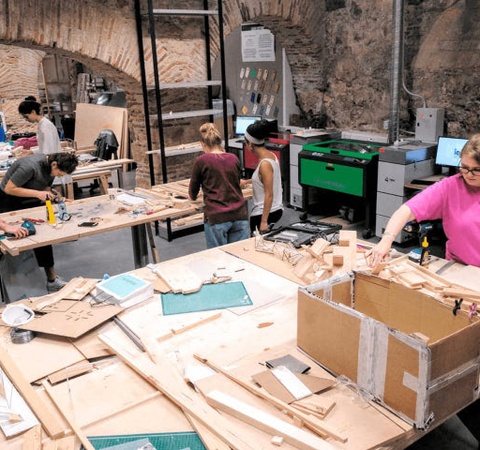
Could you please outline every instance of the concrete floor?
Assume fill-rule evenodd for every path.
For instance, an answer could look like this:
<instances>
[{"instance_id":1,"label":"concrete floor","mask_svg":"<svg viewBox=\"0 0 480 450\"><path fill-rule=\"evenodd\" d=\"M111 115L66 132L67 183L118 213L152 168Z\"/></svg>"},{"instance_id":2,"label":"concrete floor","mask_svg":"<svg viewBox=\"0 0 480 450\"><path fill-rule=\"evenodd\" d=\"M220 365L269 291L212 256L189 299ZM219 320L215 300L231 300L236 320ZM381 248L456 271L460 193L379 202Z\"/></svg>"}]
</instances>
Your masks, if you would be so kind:
<instances>
[{"instance_id":1,"label":"concrete floor","mask_svg":"<svg viewBox=\"0 0 480 450\"><path fill-rule=\"evenodd\" d=\"M114 275L134 269L131 234L129 228L113 232L100 234L73 242L59 244L54 247L56 266L59 274L67 280L77 276L92 278L102 278L104 274ZM449 420L437 428L426 434L423 438L408 448L412 450L440 450L467 450L479 448L476 441L455 415ZM155 240L160 256L161 262L206 249L203 231L177 238L170 242L156 235ZM291 208L285 208L284 215L276 227L290 224L299 221L301 213ZM128 173L125 187L131 187L133 177ZM328 220L329 219L311 215L310 219ZM406 252L411 248L398 248L398 250ZM375 243L379 239L374 237L370 241ZM355 224L348 227L355 228ZM361 231L361 227L357 228Z\"/></svg>"}]
</instances>

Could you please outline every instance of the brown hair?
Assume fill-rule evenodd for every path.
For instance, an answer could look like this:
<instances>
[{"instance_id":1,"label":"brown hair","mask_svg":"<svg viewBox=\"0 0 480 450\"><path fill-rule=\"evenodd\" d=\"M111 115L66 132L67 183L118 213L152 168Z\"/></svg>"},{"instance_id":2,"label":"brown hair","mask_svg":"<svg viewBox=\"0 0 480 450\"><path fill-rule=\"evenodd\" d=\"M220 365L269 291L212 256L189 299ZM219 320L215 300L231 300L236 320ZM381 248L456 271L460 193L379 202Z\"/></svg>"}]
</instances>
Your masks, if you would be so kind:
<instances>
[{"instance_id":1,"label":"brown hair","mask_svg":"<svg viewBox=\"0 0 480 450\"><path fill-rule=\"evenodd\" d=\"M473 158L480 166L480 133L473 135L465 145L461 151L460 156L461 157L465 156Z\"/></svg>"},{"instance_id":2,"label":"brown hair","mask_svg":"<svg viewBox=\"0 0 480 450\"><path fill-rule=\"evenodd\" d=\"M222 140L220 133L216 127L213 123L206 123L201 126L199 130L201 135L201 141L209 148L215 147L217 146L221 146Z\"/></svg>"}]
</instances>

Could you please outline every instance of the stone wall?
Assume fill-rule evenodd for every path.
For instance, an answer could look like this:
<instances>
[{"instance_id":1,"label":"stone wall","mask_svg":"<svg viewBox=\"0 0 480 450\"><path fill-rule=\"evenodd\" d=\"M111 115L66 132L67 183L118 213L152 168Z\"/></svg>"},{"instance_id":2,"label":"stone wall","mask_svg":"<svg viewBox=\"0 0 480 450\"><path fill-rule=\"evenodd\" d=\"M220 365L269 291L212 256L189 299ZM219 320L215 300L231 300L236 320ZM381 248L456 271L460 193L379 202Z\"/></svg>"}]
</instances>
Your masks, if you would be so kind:
<instances>
[{"instance_id":1,"label":"stone wall","mask_svg":"<svg viewBox=\"0 0 480 450\"><path fill-rule=\"evenodd\" d=\"M291 68L297 102L302 112L298 119L300 124L309 117L318 117L324 125L347 129L381 132L385 120L389 118L391 53L392 49L392 0L224 0L224 32L228 35L243 22L255 21L269 28L286 51ZM11 66L2 65L0 84L1 108L9 114L14 114L19 101L32 92L26 80L36 78L36 66L43 52L54 52L78 61L100 75L112 80L126 92L130 120L129 124L132 154L138 165L138 184L149 184L148 158L146 154L145 128L133 0L84 0L77 2L62 0L46 0L39 2L17 0L13 2L0 2L0 45L0 54ZM479 67L480 7L475 0L405 0L405 35L404 80L408 89L422 98L401 94L401 128L407 131L414 129L416 107L445 107L448 134L463 136L478 130ZM169 18L163 23L157 40L161 80L166 83L202 79L205 74L205 47L198 19ZM167 129L167 143L178 144L197 139L198 121L184 120ZM166 107L186 109L202 99L200 93L182 92L175 98L167 98ZM28 50L22 61L9 60L15 47ZM144 35L147 63L151 58L149 37ZM202 1L192 0L184 3L195 9L201 9ZM187 175L193 159L179 163ZM173 177L180 176L176 162L171 164ZM171 2L155 1L155 7L169 6ZM155 161L155 172L159 180L160 164ZM215 23L211 30L214 37L219 31ZM213 59L218 53L218 47L213 45ZM152 82L152 72L149 68L147 78Z\"/></svg>"}]
</instances>

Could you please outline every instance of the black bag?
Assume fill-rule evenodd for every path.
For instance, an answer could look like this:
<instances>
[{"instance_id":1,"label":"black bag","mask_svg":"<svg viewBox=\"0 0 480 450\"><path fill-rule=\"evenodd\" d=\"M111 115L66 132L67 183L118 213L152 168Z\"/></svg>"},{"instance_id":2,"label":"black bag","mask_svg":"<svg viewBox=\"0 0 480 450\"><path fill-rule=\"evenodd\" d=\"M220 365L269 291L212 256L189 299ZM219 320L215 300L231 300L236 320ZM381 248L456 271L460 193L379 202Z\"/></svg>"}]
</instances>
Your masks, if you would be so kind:
<instances>
[{"instance_id":1,"label":"black bag","mask_svg":"<svg viewBox=\"0 0 480 450\"><path fill-rule=\"evenodd\" d=\"M107 129L101 131L94 143L96 150L92 154L100 159L104 160L108 160L112 159L112 155L116 159L118 159L118 155L117 152L119 144L113 131Z\"/></svg>"}]
</instances>

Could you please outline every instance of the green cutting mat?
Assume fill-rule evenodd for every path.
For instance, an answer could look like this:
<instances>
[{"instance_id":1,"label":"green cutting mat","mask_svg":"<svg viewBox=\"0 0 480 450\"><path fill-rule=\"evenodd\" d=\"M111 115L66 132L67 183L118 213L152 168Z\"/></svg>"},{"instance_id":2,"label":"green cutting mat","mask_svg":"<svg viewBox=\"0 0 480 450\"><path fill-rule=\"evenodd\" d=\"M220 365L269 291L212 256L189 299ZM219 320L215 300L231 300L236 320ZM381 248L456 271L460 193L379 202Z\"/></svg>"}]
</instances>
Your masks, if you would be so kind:
<instances>
[{"instance_id":1,"label":"green cutting mat","mask_svg":"<svg viewBox=\"0 0 480 450\"><path fill-rule=\"evenodd\" d=\"M206 449L198 436L195 432L178 432L176 433L165 433L143 434L122 435L100 436L88 438L92 445L98 450L146 438L158 450L181 450L185 449L194 450L206 450ZM84 450L83 445L81 450Z\"/></svg>"},{"instance_id":2,"label":"green cutting mat","mask_svg":"<svg viewBox=\"0 0 480 450\"><path fill-rule=\"evenodd\" d=\"M163 314L169 315L219 309L223 309L233 307L252 305L252 302L244 286L243 282L228 282L230 283L208 284L203 286L199 291L189 294L181 294L169 293L161 295Z\"/></svg>"}]
</instances>

